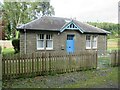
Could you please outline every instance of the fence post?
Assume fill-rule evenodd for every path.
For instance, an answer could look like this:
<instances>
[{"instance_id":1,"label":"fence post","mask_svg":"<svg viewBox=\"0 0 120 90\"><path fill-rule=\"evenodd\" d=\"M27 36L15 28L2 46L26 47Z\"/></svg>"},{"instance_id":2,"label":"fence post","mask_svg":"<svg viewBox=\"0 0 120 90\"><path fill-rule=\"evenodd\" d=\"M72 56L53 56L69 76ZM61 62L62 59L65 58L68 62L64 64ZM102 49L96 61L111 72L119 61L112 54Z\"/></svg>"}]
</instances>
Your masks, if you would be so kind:
<instances>
[{"instance_id":1,"label":"fence post","mask_svg":"<svg viewBox=\"0 0 120 90\"><path fill-rule=\"evenodd\" d=\"M111 65L113 68L116 64L116 51L112 52L111 53Z\"/></svg>"},{"instance_id":2,"label":"fence post","mask_svg":"<svg viewBox=\"0 0 120 90\"><path fill-rule=\"evenodd\" d=\"M34 76L34 53L32 53L32 76Z\"/></svg>"},{"instance_id":3,"label":"fence post","mask_svg":"<svg viewBox=\"0 0 120 90\"><path fill-rule=\"evenodd\" d=\"M49 53L49 74L51 74L51 53Z\"/></svg>"},{"instance_id":4,"label":"fence post","mask_svg":"<svg viewBox=\"0 0 120 90\"><path fill-rule=\"evenodd\" d=\"M113 52L111 52L110 55L111 66L113 66L113 62L114 64L113 59L114 55L113 57Z\"/></svg>"},{"instance_id":5,"label":"fence post","mask_svg":"<svg viewBox=\"0 0 120 90\"><path fill-rule=\"evenodd\" d=\"M0 81L2 81L2 49L0 45ZM2 84L1 86L2 83L0 83L0 87L2 87Z\"/></svg>"},{"instance_id":6,"label":"fence post","mask_svg":"<svg viewBox=\"0 0 120 90\"><path fill-rule=\"evenodd\" d=\"M115 49L115 66L117 65L117 61L116 63L117 59L117 51Z\"/></svg>"},{"instance_id":7,"label":"fence post","mask_svg":"<svg viewBox=\"0 0 120 90\"><path fill-rule=\"evenodd\" d=\"M118 66L120 66L120 59L119 61L120 57L120 51L119 49L117 54L118 60Z\"/></svg>"},{"instance_id":8,"label":"fence post","mask_svg":"<svg viewBox=\"0 0 120 90\"><path fill-rule=\"evenodd\" d=\"M20 64L20 54L18 54L18 70L19 76L21 72L20 71L20 67L21 69Z\"/></svg>"},{"instance_id":9,"label":"fence post","mask_svg":"<svg viewBox=\"0 0 120 90\"><path fill-rule=\"evenodd\" d=\"M97 68L98 60L98 53L96 49L95 53L96 51L96 67L94 68Z\"/></svg>"},{"instance_id":10,"label":"fence post","mask_svg":"<svg viewBox=\"0 0 120 90\"><path fill-rule=\"evenodd\" d=\"M42 73L40 74L44 75L44 60L45 56L44 58L44 53L42 53Z\"/></svg>"}]
</instances>

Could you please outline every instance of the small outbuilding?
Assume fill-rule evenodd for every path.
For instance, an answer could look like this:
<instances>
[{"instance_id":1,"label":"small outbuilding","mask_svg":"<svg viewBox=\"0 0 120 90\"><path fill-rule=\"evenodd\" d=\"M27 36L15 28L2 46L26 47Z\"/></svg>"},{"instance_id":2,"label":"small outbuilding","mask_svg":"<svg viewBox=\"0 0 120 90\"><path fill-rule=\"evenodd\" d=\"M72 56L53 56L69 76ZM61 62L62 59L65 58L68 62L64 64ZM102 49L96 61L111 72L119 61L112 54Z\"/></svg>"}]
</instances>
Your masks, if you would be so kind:
<instances>
[{"instance_id":1,"label":"small outbuilding","mask_svg":"<svg viewBox=\"0 0 120 90\"><path fill-rule=\"evenodd\" d=\"M48 16L44 16L40 18L23 25L22 25L16 28L20 31L20 52L23 53L40 52L45 51L47 52L58 51L73 52L83 50L97 50L101 52L99 53L103 53L106 51L107 47L107 34L111 33L109 32L104 30L90 25L86 23L79 22L79 21L67 18L55 17Z\"/></svg>"}]
</instances>

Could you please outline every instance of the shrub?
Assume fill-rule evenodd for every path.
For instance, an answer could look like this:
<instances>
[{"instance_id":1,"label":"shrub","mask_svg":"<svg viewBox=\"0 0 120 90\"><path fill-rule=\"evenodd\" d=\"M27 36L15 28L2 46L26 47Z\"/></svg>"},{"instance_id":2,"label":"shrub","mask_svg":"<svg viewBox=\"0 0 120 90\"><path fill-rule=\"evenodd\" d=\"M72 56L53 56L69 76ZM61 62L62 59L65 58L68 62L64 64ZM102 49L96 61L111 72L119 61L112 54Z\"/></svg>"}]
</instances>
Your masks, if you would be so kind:
<instances>
[{"instance_id":1,"label":"shrub","mask_svg":"<svg viewBox=\"0 0 120 90\"><path fill-rule=\"evenodd\" d=\"M14 46L15 53L18 53L20 50L20 40L18 39L13 39L12 42L13 48Z\"/></svg>"}]
</instances>

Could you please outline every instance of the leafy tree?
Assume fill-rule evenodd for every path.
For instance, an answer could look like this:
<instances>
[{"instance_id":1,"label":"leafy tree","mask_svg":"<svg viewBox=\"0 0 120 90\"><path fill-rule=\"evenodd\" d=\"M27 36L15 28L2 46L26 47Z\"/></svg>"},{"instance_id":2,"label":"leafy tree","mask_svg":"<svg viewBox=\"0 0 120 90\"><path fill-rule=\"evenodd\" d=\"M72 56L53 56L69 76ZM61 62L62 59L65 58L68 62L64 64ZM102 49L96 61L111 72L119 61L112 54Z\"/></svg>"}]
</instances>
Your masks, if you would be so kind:
<instances>
[{"instance_id":1,"label":"leafy tree","mask_svg":"<svg viewBox=\"0 0 120 90\"><path fill-rule=\"evenodd\" d=\"M29 3L31 7L31 9L30 7L32 19L34 19L38 18L42 16L51 16L55 14L54 9L50 4L50 2L31 2L33 3Z\"/></svg>"},{"instance_id":2,"label":"leafy tree","mask_svg":"<svg viewBox=\"0 0 120 90\"><path fill-rule=\"evenodd\" d=\"M2 8L3 14L2 18L5 22L5 33L6 39L11 39L16 37L16 27L21 24L24 24L30 21L45 15L50 16L54 14L54 9L50 4L50 2L5 2L1 5L0 6Z\"/></svg>"},{"instance_id":3,"label":"leafy tree","mask_svg":"<svg viewBox=\"0 0 120 90\"><path fill-rule=\"evenodd\" d=\"M106 30L110 32L111 32L111 33L108 38L110 38L119 37L118 32L119 34L118 30L119 32L118 26L119 28L119 24L112 23L102 22L104 23L92 22L87 22L87 23L99 28Z\"/></svg>"}]
</instances>

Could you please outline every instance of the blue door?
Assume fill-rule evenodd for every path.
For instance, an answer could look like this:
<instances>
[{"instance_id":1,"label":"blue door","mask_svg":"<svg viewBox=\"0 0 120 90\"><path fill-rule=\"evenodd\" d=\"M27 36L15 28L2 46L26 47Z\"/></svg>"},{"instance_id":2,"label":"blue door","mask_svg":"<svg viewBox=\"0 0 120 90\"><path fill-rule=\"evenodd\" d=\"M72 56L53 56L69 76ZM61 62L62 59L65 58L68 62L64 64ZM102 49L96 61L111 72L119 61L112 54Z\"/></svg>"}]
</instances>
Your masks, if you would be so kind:
<instances>
[{"instance_id":1,"label":"blue door","mask_svg":"<svg viewBox=\"0 0 120 90\"><path fill-rule=\"evenodd\" d=\"M68 53L73 52L74 52L74 35L67 35L66 48L66 49Z\"/></svg>"}]
</instances>

